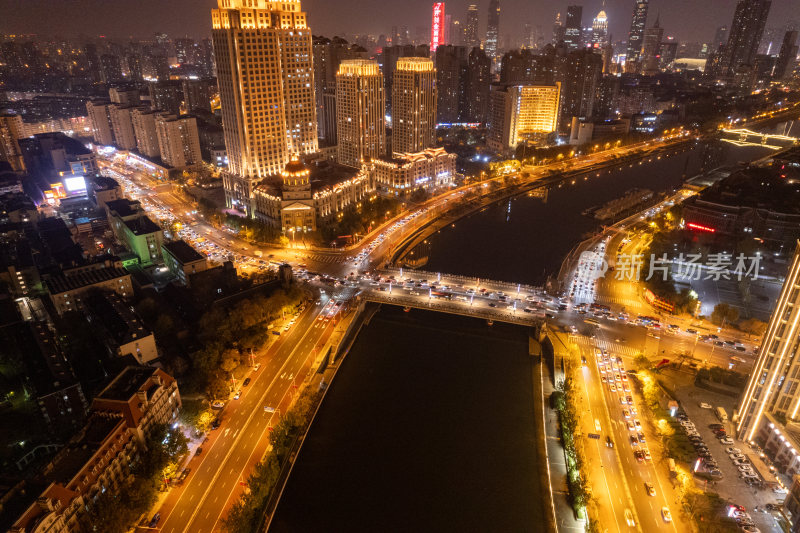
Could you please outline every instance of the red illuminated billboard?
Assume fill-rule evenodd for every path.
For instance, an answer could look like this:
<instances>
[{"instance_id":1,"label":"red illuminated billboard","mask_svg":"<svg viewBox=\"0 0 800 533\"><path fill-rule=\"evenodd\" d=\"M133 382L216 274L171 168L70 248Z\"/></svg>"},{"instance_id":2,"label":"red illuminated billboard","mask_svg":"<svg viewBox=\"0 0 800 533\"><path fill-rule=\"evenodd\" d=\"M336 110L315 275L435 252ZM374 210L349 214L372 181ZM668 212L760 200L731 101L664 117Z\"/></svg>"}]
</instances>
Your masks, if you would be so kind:
<instances>
[{"instance_id":1,"label":"red illuminated billboard","mask_svg":"<svg viewBox=\"0 0 800 533\"><path fill-rule=\"evenodd\" d=\"M444 40L445 32L445 2L433 3L433 9L431 33L431 52L434 52L439 45L445 44Z\"/></svg>"}]
</instances>

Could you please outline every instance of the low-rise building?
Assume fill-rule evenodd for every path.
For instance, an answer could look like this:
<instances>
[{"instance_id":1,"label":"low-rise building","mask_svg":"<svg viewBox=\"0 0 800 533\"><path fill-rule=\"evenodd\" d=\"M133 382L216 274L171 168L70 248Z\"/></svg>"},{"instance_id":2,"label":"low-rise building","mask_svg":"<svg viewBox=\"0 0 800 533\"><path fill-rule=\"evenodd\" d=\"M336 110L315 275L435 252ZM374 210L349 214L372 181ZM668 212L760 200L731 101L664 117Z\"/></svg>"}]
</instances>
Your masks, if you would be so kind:
<instances>
[{"instance_id":1,"label":"low-rise building","mask_svg":"<svg viewBox=\"0 0 800 533\"><path fill-rule=\"evenodd\" d=\"M127 367L93 400L91 417L80 433L67 443L35 481L47 487L39 494L30 494L31 503L10 528L11 533L67 533L83 531L81 520L100 493L117 490L119 486L131 473L131 466L155 425L172 422L177 416L181 402L176 380L162 370L148 367Z\"/></svg>"},{"instance_id":2,"label":"low-rise building","mask_svg":"<svg viewBox=\"0 0 800 533\"><path fill-rule=\"evenodd\" d=\"M115 179L103 176L97 176L91 180L90 186L96 203L98 207L105 208L107 203L113 201L118 200L125 197L119 184Z\"/></svg>"},{"instance_id":3,"label":"low-rise building","mask_svg":"<svg viewBox=\"0 0 800 533\"><path fill-rule=\"evenodd\" d=\"M113 291L123 298L130 298L133 294L131 275L125 270L116 266L92 269L82 269L72 273L62 273L51 276L46 282L50 297L56 312L60 315L66 312L81 309L81 299L86 293L95 288Z\"/></svg>"},{"instance_id":4,"label":"low-rise building","mask_svg":"<svg viewBox=\"0 0 800 533\"><path fill-rule=\"evenodd\" d=\"M630 129L630 119L608 120L595 122L583 120L578 117L573 117L572 121L569 144L574 145L581 145L589 143L593 141L609 137L620 136L628 133Z\"/></svg>"},{"instance_id":5,"label":"low-rise building","mask_svg":"<svg viewBox=\"0 0 800 533\"><path fill-rule=\"evenodd\" d=\"M112 292L102 291L96 291L83 299L83 305L87 320L96 327L96 333L105 344L110 353L118 357L132 356L141 364L146 364L159 357L153 333L145 327L142 321L118 295Z\"/></svg>"},{"instance_id":6,"label":"low-rise building","mask_svg":"<svg viewBox=\"0 0 800 533\"><path fill-rule=\"evenodd\" d=\"M120 242L130 251L136 254L144 266L148 266L161 259L161 246L163 242L163 229L148 218L139 202L123 198L105 203L110 226L116 238Z\"/></svg>"},{"instance_id":7,"label":"low-rise building","mask_svg":"<svg viewBox=\"0 0 800 533\"><path fill-rule=\"evenodd\" d=\"M454 185L456 175L456 154L447 153L443 148L432 148L417 153L395 154L391 157L383 157L375 159L368 163L374 176L374 183L379 194L387 196L398 196L421 188L431 191Z\"/></svg>"},{"instance_id":8,"label":"low-rise building","mask_svg":"<svg viewBox=\"0 0 800 533\"><path fill-rule=\"evenodd\" d=\"M162 249L164 262L172 274L178 278L185 285L189 286L191 276L197 273L208 269L208 262L206 257L198 252L190 245L182 240L168 242L163 244Z\"/></svg>"}]
</instances>

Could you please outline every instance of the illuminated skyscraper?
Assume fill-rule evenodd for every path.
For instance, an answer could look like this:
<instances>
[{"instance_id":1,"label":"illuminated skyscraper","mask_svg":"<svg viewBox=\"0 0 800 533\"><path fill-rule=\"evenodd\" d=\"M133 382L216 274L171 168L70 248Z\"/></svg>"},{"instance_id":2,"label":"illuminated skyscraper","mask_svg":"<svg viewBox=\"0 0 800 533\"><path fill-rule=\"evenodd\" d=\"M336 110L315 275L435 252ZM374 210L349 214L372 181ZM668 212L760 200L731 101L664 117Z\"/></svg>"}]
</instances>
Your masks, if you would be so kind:
<instances>
[{"instance_id":1,"label":"illuminated skyscraper","mask_svg":"<svg viewBox=\"0 0 800 533\"><path fill-rule=\"evenodd\" d=\"M229 163L228 172L222 176L227 206L239 208L251 216L253 211L254 185L268 176L281 174L292 155L313 153L318 150L317 125L312 66L312 36L299 0L286 0L280 3L263 0L218 0L218 9L212 10L212 31L226 147Z\"/></svg>"},{"instance_id":2,"label":"illuminated skyscraper","mask_svg":"<svg viewBox=\"0 0 800 533\"><path fill-rule=\"evenodd\" d=\"M373 60L354 59L341 61L336 77L337 152L338 163L345 165L360 168L364 157L368 156L373 159L384 155L386 142L385 134L385 104L383 78L377 62Z\"/></svg>"},{"instance_id":3,"label":"illuminated skyscraper","mask_svg":"<svg viewBox=\"0 0 800 533\"><path fill-rule=\"evenodd\" d=\"M721 75L726 76L733 76L739 68L746 65L752 67L757 53L771 5L771 0L738 0L727 42L723 48L721 62Z\"/></svg>"},{"instance_id":4,"label":"illuminated skyscraper","mask_svg":"<svg viewBox=\"0 0 800 533\"><path fill-rule=\"evenodd\" d=\"M480 45L479 32L479 21L477 4L470 4L467 10L467 14L465 30L465 45L471 48Z\"/></svg>"},{"instance_id":5,"label":"illuminated skyscraper","mask_svg":"<svg viewBox=\"0 0 800 533\"><path fill-rule=\"evenodd\" d=\"M634 72L638 70L639 66L645 28L647 19L648 7L649 7L648 0L636 0L633 13L631 25L628 38L626 57L626 71L630 72Z\"/></svg>"},{"instance_id":6,"label":"illuminated skyscraper","mask_svg":"<svg viewBox=\"0 0 800 533\"><path fill-rule=\"evenodd\" d=\"M564 43L566 44L568 51L578 50L582 44L582 28L581 24L582 14L582 6L574 5L567 7L567 12L564 36Z\"/></svg>"},{"instance_id":7,"label":"illuminated skyscraper","mask_svg":"<svg viewBox=\"0 0 800 533\"><path fill-rule=\"evenodd\" d=\"M525 85L508 85L500 84L492 85L490 96L489 129L487 136L487 145L492 149L499 152L515 149L521 143L539 143L550 133L556 131L558 124L560 92L560 83L547 86Z\"/></svg>"},{"instance_id":8,"label":"illuminated skyscraper","mask_svg":"<svg viewBox=\"0 0 800 533\"><path fill-rule=\"evenodd\" d=\"M798 36L798 31L794 30L785 33L779 55L775 67L773 75L776 80L780 80L790 77L794 69L798 52L797 40Z\"/></svg>"},{"instance_id":9,"label":"illuminated skyscraper","mask_svg":"<svg viewBox=\"0 0 800 533\"><path fill-rule=\"evenodd\" d=\"M663 34L664 30L660 27L659 18L658 16L653 27L646 29L644 36L641 57L641 73L645 75L654 75L659 72Z\"/></svg>"},{"instance_id":10,"label":"illuminated skyscraper","mask_svg":"<svg viewBox=\"0 0 800 533\"><path fill-rule=\"evenodd\" d=\"M436 73L433 61L427 58L415 57L405 57L397 60L396 67L393 78L392 95L392 151L403 153L419 152L435 145L437 92L436 83Z\"/></svg>"},{"instance_id":11,"label":"illuminated skyscraper","mask_svg":"<svg viewBox=\"0 0 800 533\"><path fill-rule=\"evenodd\" d=\"M500 11L500 4L499 0L490 0L489 4L487 29L486 38L484 49L490 60L494 61L498 53L499 33Z\"/></svg>"},{"instance_id":12,"label":"illuminated skyscraper","mask_svg":"<svg viewBox=\"0 0 800 533\"><path fill-rule=\"evenodd\" d=\"M746 441L752 440L760 431L765 421L764 415L768 414L792 421L797 420L800 412L800 345L797 340L800 336L800 241L797 247L775 308L772 314L760 347L758 357L739 405L739 417L736 428L739 438Z\"/></svg>"},{"instance_id":13,"label":"illuminated skyscraper","mask_svg":"<svg viewBox=\"0 0 800 533\"><path fill-rule=\"evenodd\" d=\"M605 11L601 10L593 20L592 29L591 44L593 48L598 49L603 48L608 40L608 19Z\"/></svg>"}]
</instances>

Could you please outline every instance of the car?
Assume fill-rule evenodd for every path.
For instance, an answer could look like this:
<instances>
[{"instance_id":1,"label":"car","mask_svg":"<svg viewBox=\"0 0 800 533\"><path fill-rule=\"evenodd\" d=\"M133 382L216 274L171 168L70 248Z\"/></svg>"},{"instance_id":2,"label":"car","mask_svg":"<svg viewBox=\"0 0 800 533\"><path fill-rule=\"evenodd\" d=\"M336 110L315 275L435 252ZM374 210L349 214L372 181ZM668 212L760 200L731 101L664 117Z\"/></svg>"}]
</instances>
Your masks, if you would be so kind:
<instances>
[{"instance_id":1,"label":"car","mask_svg":"<svg viewBox=\"0 0 800 533\"><path fill-rule=\"evenodd\" d=\"M595 419L595 430L599 433L601 430L601 425L599 419Z\"/></svg>"},{"instance_id":2,"label":"car","mask_svg":"<svg viewBox=\"0 0 800 533\"><path fill-rule=\"evenodd\" d=\"M746 533L761 533L760 529L754 526L746 525L741 527L742 531Z\"/></svg>"},{"instance_id":3,"label":"car","mask_svg":"<svg viewBox=\"0 0 800 533\"><path fill-rule=\"evenodd\" d=\"M730 454L729 455L730 459L735 459L742 460L747 458L742 454L740 453L732 453Z\"/></svg>"},{"instance_id":4,"label":"car","mask_svg":"<svg viewBox=\"0 0 800 533\"><path fill-rule=\"evenodd\" d=\"M700 408L705 409L712 409L712 405L709 404L704 402L700 402L699 405Z\"/></svg>"},{"instance_id":5,"label":"car","mask_svg":"<svg viewBox=\"0 0 800 533\"><path fill-rule=\"evenodd\" d=\"M661 510L662 517L664 521L668 523L672 521L672 519L670 511L665 505Z\"/></svg>"},{"instance_id":6,"label":"car","mask_svg":"<svg viewBox=\"0 0 800 533\"><path fill-rule=\"evenodd\" d=\"M644 483L645 489L647 494L652 497L656 495L656 492L654 487L651 483L647 482Z\"/></svg>"},{"instance_id":7,"label":"car","mask_svg":"<svg viewBox=\"0 0 800 533\"><path fill-rule=\"evenodd\" d=\"M225 405L223 401L221 400L216 400L211 405L213 409L222 409L224 406Z\"/></svg>"},{"instance_id":8,"label":"car","mask_svg":"<svg viewBox=\"0 0 800 533\"><path fill-rule=\"evenodd\" d=\"M624 515L628 526L632 527L636 527L636 523L632 513L630 509L625 508Z\"/></svg>"},{"instance_id":9,"label":"car","mask_svg":"<svg viewBox=\"0 0 800 533\"><path fill-rule=\"evenodd\" d=\"M261 363L257 363L253 368L253 371L258 371L260 369L261 365Z\"/></svg>"},{"instance_id":10,"label":"car","mask_svg":"<svg viewBox=\"0 0 800 533\"><path fill-rule=\"evenodd\" d=\"M628 410L627 409L623 409L622 412L623 417L627 419L630 418L630 414Z\"/></svg>"},{"instance_id":11,"label":"car","mask_svg":"<svg viewBox=\"0 0 800 533\"><path fill-rule=\"evenodd\" d=\"M211 430L215 430L218 429L221 424L221 419L218 417L212 421L211 426L210 425Z\"/></svg>"},{"instance_id":12,"label":"car","mask_svg":"<svg viewBox=\"0 0 800 533\"><path fill-rule=\"evenodd\" d=\"M627 426L628 430L633 431L636 429L634 424L631 420L627 420Z\"/></svg>"},{"instance_id":13,"label":"car","mask_svg":"<svg viewBox=\"0 0 800 533\"><path fill-rule=\"evenodd\" d=\"M251 378L248 377L247 379L246 377L242 384L243 387L249 385L251 381Z\"/></svg>"},{"instance_id":14,"label":"car","mask_svg":"<svg viewBox=\"0 0 800 533\"><path fill-rule=\"evenodd\" d=\"M713 423L708 425L708 427L713 430L718 429L724 429L724 425L722 424L717 423Z\"/></svg>"},{"instance_id":15,"label":"car","mask_svg":"<svg viewBox=\"0 0 800 533\"><path fill-rule=\"evenodd\" d=\"M734 465L738 467L739 466L750 465L749 461L746 459L735 459L732 461Z\"/></svg>"},{"instance_id":16,"label":"car","mask_svg":"<svg viewBox=\"0 0 800 533\"><path fill-rule=\"evenodd\" d=\"M203 449L202 447L198 447L196 450L195 455L198 456L202 454Z\"/></svg>"},{"instance_id":17,"label":"car","mask_svg":"<svg viewBox=\"0 0 800 533\"><path fill-rule=\"evenodd\" d=\"M638 432L637 435L639 442L644 443L645 441L645 436L642 432Z\"/></svg>"},{"instance_id":18,"label":"car","mask_svg":"<svg viewBox=\"0 0 800 533\"><path fill-rule=\"evenodd\" d=\"M241 390L239 390L235 393L234 398L236 400L240 399L241 395Z\"/></svg>"},{"instance_id":19,"label":"car","mask_svg":"<svg viewBox=\"0 0 800 533\"><path fill-rule=\"evenodd\" d=\"M644 455L642 451L640 450L634 450L634 455L637 460L637 461L642 462L644 461Z\"/></svg>"},{"instance_id":20,"label":"car","mask_svg":"<svg viewBox=\"0 0 800 533\"><path fill-rule=\"evenodd\" d=\"M638 443L638 439L635 435L631 435L630 438L630 442L632 446L638 446L639 442Z\"/></svg>"},{"instance_id":21,"label":"car","mask_svg":"<svg viewBox=\"0 0 800 533\"><path fill-rule=\"evenodd\" d=\"M737 467L739 471L744 472L754 472L752 466L748 465L741 465Z\"/></svg>"},{"instance_id":22,"label":"car","mask_svg":"<svg viewBox=\"0 0 800 533\"><path fill-rule=\"evenodd\" d=\"M152 518L149 524L150 529L151 528L155 528L158 523L160 520L160 513L157 512Z\"/></svg>"},{"instance_id":23,"label":"car","mask_svg":"<svg viewBox=\"0 0 800 533\"><path fill-rule=\"evenodd\" d=\"M190 472L192 470L189 468L184 468L178 476L176 481L179 485L183 483Z\"/></svg>"},{"instance_id":24,"label":"car","mask_svg":"<svg viewBox=\"0 0 800 533\"><path fill-rule=\"evenodd\" d=\"M728 437L719 440L724 445L730 445L734 444L734 440Z\"/></svg>"},{"instance_id":25,"label":"car","mask_svg":"<svg viewBox=\"0 0 800 533\"><path fill-rule=\"evenodd\" d=\"M740 454L741 452L742 451L738 448L733 447L729 447L725 449L726 453L731 454Z\"/></svg>"},{"instance_id":26,"label":"car","mask_svg":"<svg viewBox=\"0 0 800 533\"><path fill-rule=\"evenodd\" d=\"M606 439L606 446L610 448L612 448L614 447L612 439L607 434Z\"/></svg>"},{"instance_id":27,"label":"car","mask_svg":"<svg viewBox=\"0 0 800 533\"><path fill-rule=\"evenodd\" d=\"M641 430L642 426L641 427L641 423L638 419L634 419L634 424L637 429L637 430Z\"/></svg>"},{"instance_id":28,"label":"car","mask_svg":"<svg viewBox=\"0 0 800 533\"><path fill-rule=\"evenodd\" d=\"M650 461L652 460L651 453L650 455L649 449L645 448L643 452L643 456L644 460L649 462Z\"/></svg>"}]
</instances>

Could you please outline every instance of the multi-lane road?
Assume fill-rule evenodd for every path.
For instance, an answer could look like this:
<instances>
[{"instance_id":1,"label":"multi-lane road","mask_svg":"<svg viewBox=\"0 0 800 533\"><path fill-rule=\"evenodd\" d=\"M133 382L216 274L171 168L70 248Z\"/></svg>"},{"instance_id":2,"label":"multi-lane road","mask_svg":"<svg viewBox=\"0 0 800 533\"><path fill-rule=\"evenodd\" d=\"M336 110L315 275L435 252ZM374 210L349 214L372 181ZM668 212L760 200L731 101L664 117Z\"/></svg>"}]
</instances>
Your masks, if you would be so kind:
<instances>
[{"instance_id":1,"label":"multi-lane road","mask_svg":"<svg viewBox=\"0 0 800 533\"><path fill-rule=\"evenodd\" d=\"M231 399L222 411L222 425L210 433L208 441L202 445L202 454L194 457L188 465L192 471L182 486L174 488L160 508L161 518L159 529L165 533L199 533L219 530L219 522L242 491L242 483L268 449L269 427L277 423L289 402L308 373L313 361L320 355L338 320L326 320L330 300L323 294L320 305L311 305L298 317L297 322L263 353L255 358L261 369L252 372L250 385L242 388L242 396L237 400Z\"/></svg>"}]
</instances>

